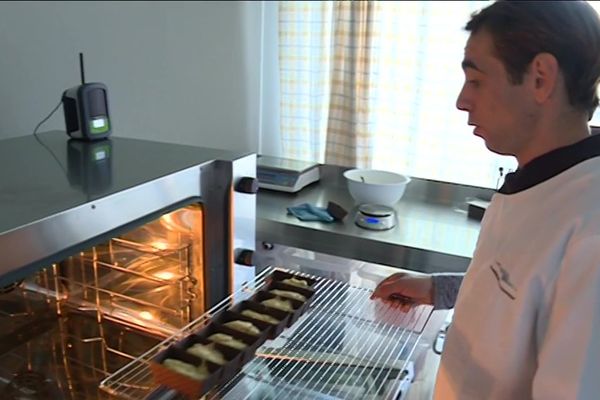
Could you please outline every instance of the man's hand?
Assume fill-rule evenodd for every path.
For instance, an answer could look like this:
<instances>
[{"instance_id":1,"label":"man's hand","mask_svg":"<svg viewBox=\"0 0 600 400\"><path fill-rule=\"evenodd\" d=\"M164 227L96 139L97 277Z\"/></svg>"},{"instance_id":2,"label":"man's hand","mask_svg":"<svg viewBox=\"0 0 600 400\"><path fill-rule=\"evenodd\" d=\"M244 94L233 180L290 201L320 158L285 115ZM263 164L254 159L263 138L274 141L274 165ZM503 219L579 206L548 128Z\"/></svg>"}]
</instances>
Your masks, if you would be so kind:
<instances>
[{"instance_id":1,"label":"man's hand","mask_svg":"<svg viewBox=\"0 0 600 400\"><path fill-rule=\"evenodd\" d=\"M432 279L431 275L421 275L402 272L393 274L382 281L376 288L371 296L372 299L378 298L385 301L394 300L398 300L406 304L414 303L419 304L426 304L433 305L434 301Z\"/></svg>"}]
</instances>

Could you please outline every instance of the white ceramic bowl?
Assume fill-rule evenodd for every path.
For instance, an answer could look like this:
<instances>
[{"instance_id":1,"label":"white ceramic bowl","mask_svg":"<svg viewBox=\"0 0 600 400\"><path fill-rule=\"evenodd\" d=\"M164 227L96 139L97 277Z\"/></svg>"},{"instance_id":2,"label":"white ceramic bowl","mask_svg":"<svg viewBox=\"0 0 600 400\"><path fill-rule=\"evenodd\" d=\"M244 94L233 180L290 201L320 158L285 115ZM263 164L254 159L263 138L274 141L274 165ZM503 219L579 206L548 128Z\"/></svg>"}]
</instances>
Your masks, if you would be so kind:
<instances>
[{"instance_id":1,"label":"white ceramic bowl","mask_svg":"<svg viewBox=\"0 0 600 400\"><path fill-rule=\"evenodd\" d=\"M349 191L357 204L372 204L388 206L393 206L401 199L410 180L408 176L386 171L366 169L353 169L344 172L344 176L347 181Z\"/></svg>"}]
</instances>

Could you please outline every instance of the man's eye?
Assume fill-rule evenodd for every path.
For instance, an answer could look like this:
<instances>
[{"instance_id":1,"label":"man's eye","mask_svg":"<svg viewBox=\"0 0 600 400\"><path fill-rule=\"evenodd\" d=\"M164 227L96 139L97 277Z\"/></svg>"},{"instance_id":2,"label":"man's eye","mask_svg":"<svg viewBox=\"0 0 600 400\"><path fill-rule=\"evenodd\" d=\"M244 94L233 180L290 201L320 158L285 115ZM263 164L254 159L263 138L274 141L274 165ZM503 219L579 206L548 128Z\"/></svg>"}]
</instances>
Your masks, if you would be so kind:
<instances>
[{"instance_id":1,"label":"man's eye","mask_svg":"<svg viewBox=\"0 0 600 400\"><path fill-rule=\"evenodd\" d=\"M466 83L472 86L477 88L478 87L480 86L480 82L478 80L470 79L472 80L467 80Z\"/></svg>"}]
</instances>

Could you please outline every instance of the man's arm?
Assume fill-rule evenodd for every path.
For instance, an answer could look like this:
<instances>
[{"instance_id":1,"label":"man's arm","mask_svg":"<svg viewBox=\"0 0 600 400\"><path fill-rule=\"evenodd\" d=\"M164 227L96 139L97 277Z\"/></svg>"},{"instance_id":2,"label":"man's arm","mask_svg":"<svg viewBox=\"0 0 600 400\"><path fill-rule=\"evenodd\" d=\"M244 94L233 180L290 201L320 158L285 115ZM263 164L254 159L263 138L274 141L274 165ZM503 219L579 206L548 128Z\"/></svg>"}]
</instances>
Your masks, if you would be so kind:
<instances>
[{"instance_id":1,"label":"man's arm","mask_svg":"<svg viewBox=\"0 0 600 400\"><path fill-rule=\"evenodd\" d=\"M400 272L391 275L378 284L377 288L373 292L372 298L380 298L385 300L389 299L395 295L398 295L418 304L432 304L437 309L448 309L454 306L460 285L462 281L464 274L451 273L431 274L433 275L410 273L412 272Z\"/></svg>"},{"instance_id":2,"label":"man's arm","mask_svg":"<svg viewBox=\"0 0 600 400\"><path fill-rule=\"evenodd\" d=\"M464 277L464 273L441 273L437 274L432 274L433 296L434 309L449 309L454 307L460 286Z\"/></svg>"},{"instance_id":3,"label":"man's arm","mask_svg":"<svg viewBox=\"0 0 600 400\"><path fill-rule=\"evenodd\" d=\"M597 341L600 336L600 235L578 240L569 246L554 285L546 290L545 302L542 306L536 323L538 356L538 367L533 380L532 399L597 399L600 392L600 380L598 374L600 370L600 346Z\"/></svg>"}]
</instances>

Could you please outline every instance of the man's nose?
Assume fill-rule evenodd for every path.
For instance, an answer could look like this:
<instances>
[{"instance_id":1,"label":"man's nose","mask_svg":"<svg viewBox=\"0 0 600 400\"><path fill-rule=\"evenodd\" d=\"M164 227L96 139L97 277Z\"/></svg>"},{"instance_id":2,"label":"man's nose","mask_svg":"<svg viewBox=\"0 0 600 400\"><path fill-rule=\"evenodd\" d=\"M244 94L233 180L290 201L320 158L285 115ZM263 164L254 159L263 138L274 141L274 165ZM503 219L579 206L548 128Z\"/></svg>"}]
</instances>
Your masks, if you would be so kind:
<instances>
[{"instance_id":1,"label":"man's nose","mask_svg":"<svg viewBox=\"0 0 600 400\"><path fill-rule=\"evenodd\" d=\"M456 108L462 111L470 111L471 106L470 102L465 95L464 85L459 94L456 101Z\"/></svg>"}]
</instances>

